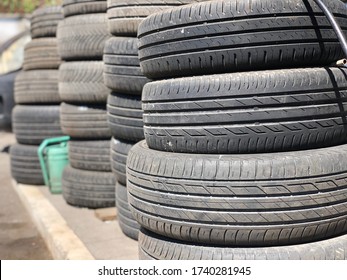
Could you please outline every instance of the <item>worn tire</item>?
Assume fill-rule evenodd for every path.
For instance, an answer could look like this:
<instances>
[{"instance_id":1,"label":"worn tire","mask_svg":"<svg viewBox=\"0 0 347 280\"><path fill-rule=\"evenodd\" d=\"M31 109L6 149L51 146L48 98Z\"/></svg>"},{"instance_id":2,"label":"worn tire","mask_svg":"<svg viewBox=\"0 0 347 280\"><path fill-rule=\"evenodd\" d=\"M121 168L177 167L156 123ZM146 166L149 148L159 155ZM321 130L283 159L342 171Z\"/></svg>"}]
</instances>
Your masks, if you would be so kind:
<instances>
[{"instance_id":1,"label":"worn tire","mask_svg":"<svg viewBox=\"0 0 347 280\"><path fill-rule=\"evenodd\" d=\"M94 171L104 171L111 172L110 153L110 140L97 140L91 141L69 140L69 160L71 167L78 169Z\"/></svg>"},{"instance_id":2,"label":"worn tire","mask_svg":"<svg viewBox=\"0 0 347 280\"><path fill-rule=\"evenodd\" d=\"M142 89L145 84L150 81L150 80L143 75L140 68L138 56L137 38L123 37L113 37L106 41L103 59L104 63L104 82L107 87L117 92L139 95L141 95Z\"/></svg>"},{"instance_id":3,"label":"worn tire","mask_svg":"<svg viewBox=\"0 0 347 280\"><path fill-rule=\"evenodd\" d=\"M129 208L129 206L127 196L127 191L126 186L118 182L116 184L116 202L118 213L118 221L121 229L124 234L129 237L135 240L138 240L138 237L140 225L137 223L132 214Z\"/></svg>"},{"instance_id":4,"label":"worn tire","mask_svg":"<svg viewBox=\"0 0 347 280\"><path fill-rule=\"evenodd\" d=\"M117 181L121 183L122 185L126 185L126 162L129 151L132 148L135 143L113 138L111 140L111 164L112 170L115 175Z\"/></svg>"},{"instance_id":5,"label":"worn tire","mask_svg":"<svg viewBox=\"0 0 347 280\"><path fill-rule=\"evenodd\" d=\"M13 131L16 137L18 143L22 144L37 145L41 144L42 141L47 138L62 136L63 134L60 127L59 112L59 105L16 105L13 110L12 119L13 127Z\"/></svg>"},{"instance_id":6,"label":"worn tire","mask_svg":"<svg viewBox=\"0 0 347 280\"><path fill-rule=\"evenodd\" d=\"M64 0L62 5L63 7L64 16L67 17L75 15L83 14L96 13L105 13L107 9L107 1L105 0Z\"/></svg>"},{"instance_id":7,"label":"worn tire","mask_svg":"<svg viewBox=\"0 0 347 280\"><path fill-rule=\"evenodd\" d=\"M59 23L57 32L58 44L58 50L60 55L63 60L102 60L104 45L106 41L110 36L107 29L107 19L106 14L87 14L85 15L79 15L66 18Z\"/></svg>"},{"instance_id":8,"label":"worn tire","mask_svg":"<svg viewBox=\"0 0 347 280\"><path fill-rule=\"evenodd\" d=\"M61 100L66 102L89 103L100 103L105 104L107 100L107 97L110 91L104 84L103 79L103 61L82 61L80 62L66 62L61 65L59 69L59 93Z\"/></svg>"},{"instance_id":9,"label":"worn tire","mask_svg":"<svg viewBox=\"0 0 347 280\"><path fill-rule=\"evenodd\" d=\"M58 91L58 70L46 69L48 70L40 70L22 71L16 76L14 88L14 92L15 100L17 104L36 104L40 103L47 104L58 104L61 102Z\"/></svg>"},{"instance_id":10,"label":"worn tire","mask_svg":"<svg viewBox=\"0 0 347 280\"><path fill-rule=\"evenodd\" d=\"M26 145L15 144L10 147L10 156L11 174L14 179L19 183L33 185L44 185L44 181L39 160L38 155L38 146Z\"/></svg>"},{"instance_id":11,"label":"worn tire","mask_svg":"<svg viewBox=\"0 0 347 280\"><path fill-rule=\"evenodd\" d=\"M76 169L68 166L63 170L62 181L62 194L67 203L74 206L91 208L91 209L111 207L115 207L115 180L113 175L111 172L89 171Z\"/></svg>"},{"instance_id":12,"label":"worn tire","mask_svg":"<svg viewBox=\"0 0 347 280\"><path fill-rule=\"evenodd\" d=\"M139 256L141 260L229 260L347 260L347 235L342 236L320 241L298 245L286 246L253 248L221 247L206 246L183 242L163 237L141 228L139 236Z\"/></svg>"},{"instance_id":13,"label":"worn tire","mask_svg":"<svg viewBox=\"0 0 347 280\"><path fill-rule=\"evenodd\" d=\"M144 139L143 125L141 103L141 96L137 96L127 95L113 92L108 96L107 109L108 123L112 136L118 139L122 139L134 142Z\"/></svg>"},{"instance_id":14,"label":"worn tire","mask_svg":"<svg viewBox=\"0 0 347 280\"><path fill-rule=\"evenodd\" d=\"M65 134L75 138L82 139L95 139L99 140L104 139L110 139L111 137L110 131L107 122L107 115L105 106L97 105L77 105L62 103L60 111L61 125L62 130Z\"/></svg>"},{"instance_id":15,"label":"worn tire","mask_svg":"<svg viewBox=\"0 0 347 280\"><path fill-rule=\"evenodd\" d=\"M56 37L57 26L59 22L63 19L63 12L61 6L52 6L48 7L39 8L32 13L31 20L31 38L48 37Z\"/></svg>"},{"instance_id":16,"label":"worn tire","mask_svg":"<svg viewBox=\"0 0 347 280\"><path fill-rule=\"evenodd\" d=\"M191 153L252 153L282 151L317 148L337 145L347 143L347 121L346 117L347 99L347 68L325 68L288 69L192 77L167 80L149 83L143 89L144 130L146 139L150 148L167 151Z\"/></svg>"},{"instance_id":17,"label":"worn tire","mask_svg":"<svg viewBox=\"0 0 347 280\"><path fill-rule=\"evenodd\" d=\"M267 69L277 69L307 66L325 66L344 57L339 41L328 20L313 0L297 0L293 1L281 0L262 0L244 1L222 0L204 2L175 8L149 16L140 24L138 33L139 43L139 56L143 73L150 78L165 78L177 76L187 76ZM338 0L327 0L326 3L343 29L347 29L347 9L345 4Z\"/></svg>"},{"instance_id":18,"label":"worn tire","mask_svg":"<svg viewBox=\"0 0 347 280\"><path fill-rule=\"evenodd\" d=\"M60 56L58 55L57 42L57 38L38 38L31 41L25 46L24 55L23 68L26 72L28 70L41 69L58 69L61 62Z\"/></svg>"},{"instance_id":19,"label":"worn tire","mask_svg":"<svg viewBox=\"0 0 347 280\"><path fill-rule=\"evenodd\" d=\"M129 194L128 199L135 218L144 227L156 233L175 239L206 244L247 247L260 246L277 246L317 241L347 233L347 180L347 145L308 151L243 155L217 155L185 154L153 151L142 141L135 145L129 152L127 160L127 186Z\"/></svg>"}]
</instances>

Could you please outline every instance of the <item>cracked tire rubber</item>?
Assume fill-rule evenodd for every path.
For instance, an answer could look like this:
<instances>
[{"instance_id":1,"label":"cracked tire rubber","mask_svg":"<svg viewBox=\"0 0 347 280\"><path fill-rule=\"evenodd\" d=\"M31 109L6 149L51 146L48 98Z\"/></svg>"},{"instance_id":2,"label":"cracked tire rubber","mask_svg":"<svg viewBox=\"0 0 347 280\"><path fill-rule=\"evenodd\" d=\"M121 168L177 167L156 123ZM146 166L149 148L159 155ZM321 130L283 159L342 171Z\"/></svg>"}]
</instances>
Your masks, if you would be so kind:
<instances>
[{"instance_id":1,"label":"cracked tire rubber","mask_svg":"<svg viewBox=\"0 0 347 280\"><path fill-rule=\"evenodd\" d=\"M66 17L82 14L99 13L105 13L107 9L107 1L105 0L64 0L62 5L65 18Z\"/></svg>"},{"instance_id":2,"label":"cracked tire rubber","mask_svg":"<svg viewBox=\"0 0 347 280\"><path fill-rule=\"evenodd\" d=\"M143 87L150 80L143 75L140 68L138 56L137 39L138 38L114 37L108 40L105 45L103 61L104 59L104 82L107 87L117 92L137 95L141 95Z\"/></svg>"},{"instance_id":3,"label":"cracked tire rubber","mask_svg":"<svg viewBox=\"0 0 347 280\"><path fill-rule=\"evenodd\" d=\"M103 77L103 61L83 61L81 62L66 62L61 65L59 69L59 92L61 100L66 102L89 103L100 103L105 104L107 100L107 97L110 91L104 84Z\"/></svg>"},{"instance_id":4,"label":"cracked tire rubber","mask_svg":"<svg viewBox=\"0 0 347 280\"><path fill-rule=\"evenodd\" d=\"M62 194L67 203L74 206L91 208L91 209L111 207L115 207L115 181L114 176L111 172L89 171L76 169L68 166L63 170L62 181Z\"/></svg>"},{"instance_id":5,"label":"cracked tire rubber","mask_svg":"<svg viewBox=\"0 0 347 280\"><path fill-rule=\"evenodd\" d=\"M118 182L116 184L116 204L118 212L118 221L121 229L124 234L129 237L135 240L138 240L138 237L140 225L137 223L132 214L129 208L129 206L127 196L127 191L126 187L122 184Z\"/></svg>"},{"instance_id":6,"label":"cracked tire rubber","mask_svg":"<svg viewBox=\"0 0 347 280\"><path fill-rule=\"evenodd\" d=\"M32 13L31 20L31 35L32 39L42 37L56 37L57 26L59 22L63 19L63 11L61 6L52 6L40 8L36 10Z\"/></svg>"},{"instance_id":7,"label":"cracked tire rubber","mask_svg":"<svg viewBox=\"0 0 347 280\"><path fill-rule=\"evenodd\" d=\"M128 199L135 218L142 226L158 234L175 239L204 244L245 247L262 246L278 246L318 241L347 233L347 145L308 151L243 155L217 155L185 154L155 151L148 148L145 141L141 141L130 150L127 159L127 186L129 194Z\"/></svg>"},{"instance_id":8,"label":"cracked tire rubber","mask_svg":"<svg viewBox=\"0 0 347 280\"><path fill-rule=\"evenodd\" d=\"M347 235L320 241L298 245L271 247L247 248L235 248L206 246L182 242L157 235L142 228L139 234L139 259L142 260L345 260L347 257Z\"/></svg>"},{"instance_id":9,"label":"cracked tire rubber","mask_svg":"<svg viewBox=\"0 0 347 280\"><path fill-rule=\"evenodd\" d=\"M134 142L144 139L143 124L142 115L141 100L141 96L137 96L121 94L112 92L108 97L107 110L108 122L109 126L112 136L118 139L122 139Z\"/></svg>"},{"instance_id":10,"label":"cracked tire rubber","mask_svg":"<svg viewBox=\"0 0 347 280\"><path fill-rule=\"evenodd\" d=\"M97 105L77 105L62 103L60 109L61 120L61 124L62 130L65 134L75 138L82 139L95 139L99 140L104 139L110 139L111 137L110 131L107 122L107 115L105 106Z\"/></svg>"},{"instance_id":11,"label":"cracked tire rubber","mask_svg":"<svg viewBox=\"0 0 347 280\"><path fill-rule=\"evenodd\" d=\"M97 140L91 141L69 140L69 160L71 167L78 169L94 171L104 171L111 172L110 153L110 140Z\"/></svg>"},{"instance_id":12,"label":"cracked tire rubber","mask_svg":"<svg viewBox=\"0 0 347 280\"><path fill-rule=\"evenodd\" d=\"M288 69L203 76L165 80L146 84L143 91L142 102L145 137L150 148L166 151L192 153L250 153L284 151L325 147L346 143L347 139L346 117L347 99L347 68L327 68Z\"/></svg>"},{"instance_id":13,"label":"cracked tire rubber","mask_svg":"<svg viewBox=\"0 0 347 280\"><path fill-rule=\"evenodd\" d=\"M28 71L26 70L41 69L58 69L61 62L60 56L58 55L57 42L57 38L38 38L31 41L25 46L24 55L23 70Z\"/></svg>"},{"instance_id":14,"label":"cracked tire rubber","mask_svg":"<svg viewBox=\"0 0 347 280\"><path fill-rule=\"evenodd\" d=\"M87 14L85 15L79 15L66 18L59 23L57 32L58 44L58 50L62 59L67 61L72 60L102 60L104 45L109 36L110 36L107 29L107 19L106 14Z\"/></svg>"},{"instance_id":15,"label":"cracked tire rubber","mask_svg":"<svg viewBox=\"0 0 347 280\"><path fill-rule=\"evenodd\" d=\"M38 146L27 145L13 144L10 149L10 156L11 174L14 179L19 183L33 185L44 185L44 181L39 160L38 155Z\"/></svg>"},{"instance_id":16,"label":"cracked tire rubber","mask_svg":"<svg viewBox=\"0 0 347 280\"><path fill-rule=\"evenodd\" d=\"M16 77L14 87L14 94L15 100L17 104L35 104L39 103L48 104L60 104L61 101L59 96L58 89L58 70L47 69L45 70L41 70L21 71Z\"/></svg>"},{"instance_id":17,"label":"cracked tire rubber","mask_svg":"<svg viewBox=\"0 0 347 280\"><path fill-rule=\"evenodd\" d=\"M228 73L232 72L268 69L280 69L307 66L321 66L328 65L344 57L339 41L328 20L313 0L297 0L293 1L283 0L259 0L247 1L222 0L198 3L175 8L149 16L140 24L138 33L140 65L144 75L150 78L163 78L204 74ZM338 0L327 0L326 3L330 11L334 13L337 21L343 29L347 29L347 6Z\"/></svg>"},{"instance_id":18,"label":"cracked tire rubber","mask_svg":"<svg viewBox=\"0 0 347 280\"><path fill-rule=\"evenodd\" d=\"M113 173L114 173L117 180L119 182L123 185L126 185L126 162L129 151L133 146L135 143L113 138L111 140L111 165Z\"/></svg>"},{"instance_id":19,"label":"cracked tire rubber","mask_svg":"<svg viewBox=\"0 0 347 280\"><path fill-rule=\"evenodd\" d=\"M41 142L47 138L62 136L63 134L60 127L59 114L59 105L16 105L13 110L12 116L13 132L15 135L18 143L22 144L37 145L41 144Z\"/></svg>"}]
</instances>

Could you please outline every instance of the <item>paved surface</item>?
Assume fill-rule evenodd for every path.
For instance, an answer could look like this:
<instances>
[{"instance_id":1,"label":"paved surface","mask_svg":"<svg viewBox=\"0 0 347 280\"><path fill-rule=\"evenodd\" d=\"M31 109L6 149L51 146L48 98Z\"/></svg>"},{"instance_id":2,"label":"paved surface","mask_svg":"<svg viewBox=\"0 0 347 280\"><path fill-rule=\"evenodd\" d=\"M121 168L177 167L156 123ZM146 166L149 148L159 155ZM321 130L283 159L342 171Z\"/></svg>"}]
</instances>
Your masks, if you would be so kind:
<instances>
[{"instance_id":1,"label":"paved surface","mask_svg":"<svg viewBox=\"0 0 347 280\"><path fill-rule=\"evenodd\" d=\"M9 163L9 155L6 153L0 153L0 186L1 190L0 201L0 259L5 260L18 259L16 260L27 259L53 259L47 248L45 243L18 197L12 186ZM3 132L0 131L0 152L4 147L16 142L12 134Z\"/></svg>"}]
</instances>

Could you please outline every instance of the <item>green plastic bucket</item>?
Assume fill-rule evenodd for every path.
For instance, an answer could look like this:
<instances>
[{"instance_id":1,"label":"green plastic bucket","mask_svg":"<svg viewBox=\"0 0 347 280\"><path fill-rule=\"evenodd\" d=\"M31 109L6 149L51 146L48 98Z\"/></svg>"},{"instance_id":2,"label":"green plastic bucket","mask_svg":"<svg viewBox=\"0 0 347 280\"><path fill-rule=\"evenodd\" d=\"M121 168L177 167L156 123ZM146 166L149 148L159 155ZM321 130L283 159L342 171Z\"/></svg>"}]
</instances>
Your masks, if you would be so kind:
<instances>
[{"instance_id":1,"label":"green plastic bucket","mask_svg":"<svg viewBox=\"0 0 347 280\"><path fill-rule=\"evenodd\" d=\"M45 185L48 186L51 193L58 194L62 192L62 174L65 167L69 163L68 156L68 147L67 145L70 138L69 136L64 136L62 137L50 138L43 141L40 146L38 150L38 155L40 163Z\"/></svg>"}]
</instances>

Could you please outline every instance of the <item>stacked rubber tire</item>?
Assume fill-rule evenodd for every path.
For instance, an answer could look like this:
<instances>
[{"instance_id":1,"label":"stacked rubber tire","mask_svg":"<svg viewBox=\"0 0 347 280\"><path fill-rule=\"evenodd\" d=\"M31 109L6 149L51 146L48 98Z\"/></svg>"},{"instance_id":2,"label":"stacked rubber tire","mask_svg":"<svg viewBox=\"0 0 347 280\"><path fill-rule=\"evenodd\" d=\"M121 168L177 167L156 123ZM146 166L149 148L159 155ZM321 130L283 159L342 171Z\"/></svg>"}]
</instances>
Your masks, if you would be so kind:
<instances>
[{"instance_id":1,"label":"stacked rubber tire","mask_svg":"<svg viewBox=\"0 0 347 280\"><path fill-rule=\"evenodd\" d=\"M147 83L142 91L142 101L145 141L138 142L129 152L127 163L127 185L130 208L135 218L142 227L139 237L139 250L141 259L347 259L347 130L346 126L347 90L347 69L328 66L344 57L337 38L327 19L314 1L258 0L215 0L175 8L149 16L139 26L139 58L142 71L149 79L169 79ZM324 0L344 31L347 27L347 8L340 0Z\"/></svg>"},{"instance_id":2,"label":"stacked rubber tire","mask_svg":"<svg viewBox=\"0 0 347 280\"><path fill-rule=\"evenodd\" d=\"M70 136L69 147L69 157L70 165L66 167L63 173L62 184L63 196L67 203L74 206L92 208L102 208L115 206L115 192L114 188L115 182L111 169L110 158L110 131L107 124L106 111L106 101L109 91L103 84L103 65L102 58L105 41L109 38L106 17L106 1L72 0L63 0L64 19L59 24L57 33L59 54L64 61L59 68L59 94L62 101L60 109L61 127L64 133Z\"/></svg>"},{"instance_id":3,"label":"stacked rubber tire","mask_svg":"<svg viewBox=\"0 0 347 280\"><path fill-rule=\"evenodd\" d=\"M58 90L58 68L61 62L57 50L57 44L56 33L57 25L63 16L61 6L54 6L37 9L33 13L31 19L31 34L32 40L25 47L23 69L16 77L14 88L14 95L16 104L12 113L13 131L16 137L18 144L13 145L10 150L11 166L12 177L19 183L35 185L44 185L43 178L37 152L39 146L44 139L64 135L60 129L59 108L60 100Z\"/></svg>"}]
</instances>

